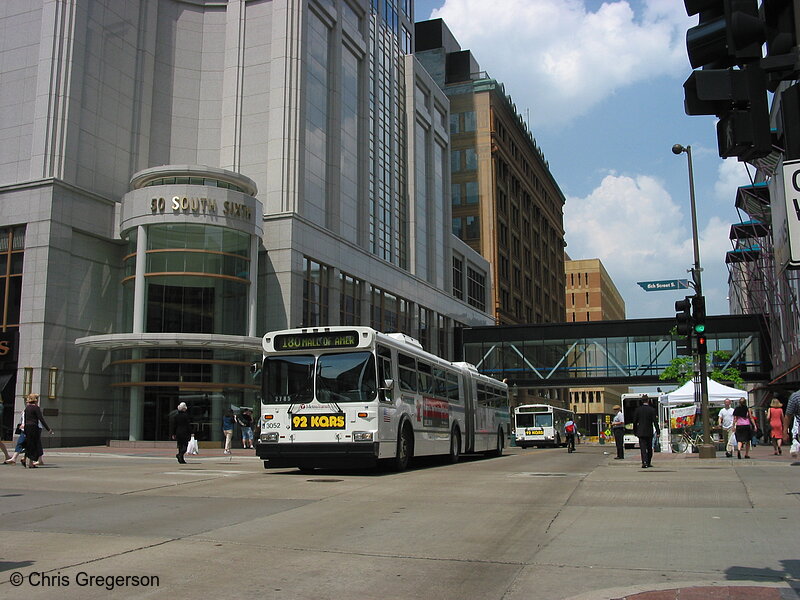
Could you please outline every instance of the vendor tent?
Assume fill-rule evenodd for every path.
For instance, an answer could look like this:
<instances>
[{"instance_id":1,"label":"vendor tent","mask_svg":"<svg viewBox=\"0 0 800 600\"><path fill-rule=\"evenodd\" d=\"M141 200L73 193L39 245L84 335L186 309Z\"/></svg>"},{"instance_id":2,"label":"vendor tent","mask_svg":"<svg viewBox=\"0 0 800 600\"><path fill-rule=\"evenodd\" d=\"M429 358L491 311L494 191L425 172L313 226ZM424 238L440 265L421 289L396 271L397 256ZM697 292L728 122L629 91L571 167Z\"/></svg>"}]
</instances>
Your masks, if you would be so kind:
<instances>
[{"instance_id":1,"label":"vendor tent","mask_svg":"<svg viewBox=\"0 0 800 600\"><path fill-rule=\"evenodd\" d=\"M683 386L672 392L660 395L659 400L660 408L659 417L662 424L670 423L670 407L695 403L695 384L693 380L689 380ZM739 389L728 387L708 378L708 406L722 406L726 399L730 399L733 405L737 405L739 398L747 398L747 392ZM662 451L671 452L671 442L672 438L669 425L661 428L661 439ZM695 409L699 412L700 408L697 404Z\"/></svg>"},{"instance_id":2,"label":"vendor tent","mask_svg":"<svg viewBox=\"0 0 800 600\"><path fill-rule=\"evenodd\" d=\"M728 387L715 381L707 379L709 404L713 404L722 405L725 399L730 399L734 405L741 398L746 398L748 394L746 391ZM693 380L689 380L683 386L672 392L660 396L659 400L662 405L673 405L694 402L695 398L695 384Z\"/></svg>"}]
</instances>

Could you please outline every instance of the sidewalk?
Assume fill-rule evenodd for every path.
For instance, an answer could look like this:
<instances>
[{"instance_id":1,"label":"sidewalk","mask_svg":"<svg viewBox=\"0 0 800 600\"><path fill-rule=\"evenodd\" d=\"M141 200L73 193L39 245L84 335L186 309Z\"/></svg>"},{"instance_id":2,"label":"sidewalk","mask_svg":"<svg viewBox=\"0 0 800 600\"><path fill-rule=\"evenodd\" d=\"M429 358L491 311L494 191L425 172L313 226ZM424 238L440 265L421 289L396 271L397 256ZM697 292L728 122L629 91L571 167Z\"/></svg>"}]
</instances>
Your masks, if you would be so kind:
<instances>
[{"instance_id":1,"label":"sidewalk","mask_svg":"<svg viewBox=\"0 0 800 600\"><path fill-rule=\"evenodd\" d=\"M45 457L50 456L107 456L137 458L168 458L175 459L176 449L175 445L156 447L140 447L119 445L117 446L91 446L71 447L49 448L45 449ZM221 448L210 449L200 447L198 455L186 455L194 459L235 457L240 458L251 457L257 459L254 449L233 448L230 455L224 454Z\"/></svg>"}]
</instances>

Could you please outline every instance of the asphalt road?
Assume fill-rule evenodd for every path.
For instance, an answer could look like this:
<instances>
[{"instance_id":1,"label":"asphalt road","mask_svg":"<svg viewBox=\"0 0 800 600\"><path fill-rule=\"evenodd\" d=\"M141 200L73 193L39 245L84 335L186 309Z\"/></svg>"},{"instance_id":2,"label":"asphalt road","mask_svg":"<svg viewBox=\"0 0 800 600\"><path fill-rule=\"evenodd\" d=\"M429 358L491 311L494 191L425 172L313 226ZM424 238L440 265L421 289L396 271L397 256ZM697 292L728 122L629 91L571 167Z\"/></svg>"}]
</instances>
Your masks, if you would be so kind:
<instances>
[{"instance_id":1,"label":"asphalt road","mask_svg":"<svg viewBox=\"0 0 800 600\"><path fill-rule=\"evenodd\" d=\"M694 585L756 585L779 587L788 594L800 587L800 468L787 457L780 460L699 459L656 455L654 469L640 470L638 460L613 461L602 446L581 446L573 455L561 449L509 449L501 459L467 458L455 466L427 462L404 473L318 472L303 474L291 469L266 470L255 457L200 456L184 466L167 457L48 452L46 466L31 471L17 466L0 466L0 540L0 598L214 598L243 597L301 599L568 599L618 598L632 591Z\"/></svg>"}]
</instances>

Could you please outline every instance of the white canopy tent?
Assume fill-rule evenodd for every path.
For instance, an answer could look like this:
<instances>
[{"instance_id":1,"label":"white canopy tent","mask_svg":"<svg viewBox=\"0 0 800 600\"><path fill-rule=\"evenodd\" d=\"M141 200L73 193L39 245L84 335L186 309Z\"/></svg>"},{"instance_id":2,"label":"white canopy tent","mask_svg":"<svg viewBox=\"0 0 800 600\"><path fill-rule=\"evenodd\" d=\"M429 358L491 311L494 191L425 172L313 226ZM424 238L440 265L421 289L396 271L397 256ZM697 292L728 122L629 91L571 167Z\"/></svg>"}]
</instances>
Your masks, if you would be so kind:
<instances>
[{"instance_id":1,"label":"white canopy tent","mask_svg":"<svg viewBox=\"0 0 800 600\"><path fill-rule=\"evenodd\" d=\"M748 394L746 391L726 386L710 379L707 379L709 405L722 405L725 399L730 399L735 406L740 398L747 398ZM672 392L660 395L659 401L662 406L669 406L679 404L684 404L694 402L695 398L695 384L693 380L689 380L682 386Z\"/></svg>"},{"instance_id":2,"label":"white canopy tent","mask_svg":"<svg viewBox=\"0 0 800 600\"><path fill-rule=\"evenodd\" d=\"M670 418L669 409L674 406L695 403L695 384L694 380L689 380L681 387L669 393L661 394L659 398L659 420L663 424L661 438L663 452L671 452ZM722 406L726 399L730 399L733 406L737 405L740 398L747 398L747 391L729 387L707 378L708 392L708 406Z\"/></svg>"}]
</instances>

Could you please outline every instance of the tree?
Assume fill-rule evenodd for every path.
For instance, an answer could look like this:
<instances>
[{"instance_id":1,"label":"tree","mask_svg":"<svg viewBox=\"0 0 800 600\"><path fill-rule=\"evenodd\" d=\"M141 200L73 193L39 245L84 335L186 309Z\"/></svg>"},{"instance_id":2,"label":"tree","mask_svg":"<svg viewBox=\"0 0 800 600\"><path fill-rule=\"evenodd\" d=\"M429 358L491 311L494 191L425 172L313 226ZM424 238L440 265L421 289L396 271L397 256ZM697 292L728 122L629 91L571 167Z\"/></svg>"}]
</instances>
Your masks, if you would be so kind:
<instances>
[{"instance_id":1,"label":"tree","mask_svg":"<svg viewBox=\"0 0 800 600\"><path fill-rule=\"evenodd\" d=\"M726 351L715 351L705 356L708 363L708 377L716 382L729 384L740 388L744 381L739 370L731 366L725 367L731 357L731 353ZM689 356L675 357L659 376L662 381L676 381L679 387L694 377L693 363L694 357Z\"/></svg>"}]
</instances>

